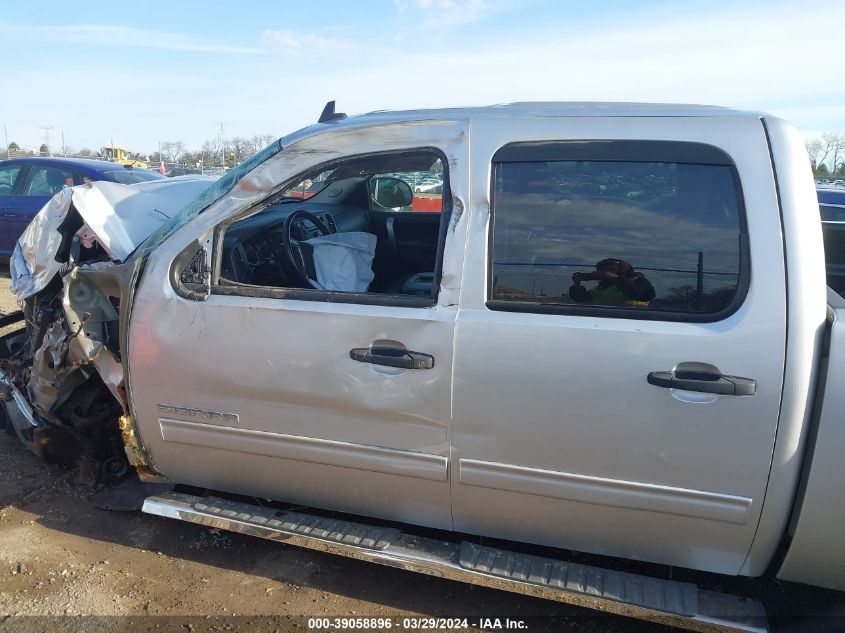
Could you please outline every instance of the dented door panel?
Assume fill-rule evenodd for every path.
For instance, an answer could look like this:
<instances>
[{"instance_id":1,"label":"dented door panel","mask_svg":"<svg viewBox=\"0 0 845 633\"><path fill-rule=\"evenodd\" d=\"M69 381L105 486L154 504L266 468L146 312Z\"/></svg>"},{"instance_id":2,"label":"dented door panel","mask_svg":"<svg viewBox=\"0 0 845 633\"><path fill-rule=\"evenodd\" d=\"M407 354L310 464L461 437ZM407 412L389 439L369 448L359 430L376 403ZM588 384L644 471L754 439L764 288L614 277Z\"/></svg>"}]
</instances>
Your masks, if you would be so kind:
<instances>
[{"instance_id":1,"label":"dented door panel","mask_svg":"<svg viewBox=\"0 0 845 633\"><path fill-rule=\"evenodd\" d=\"M139 433L158 470L173 481L451 529L449 482L452 346L466 225L462 211L467 189L465 123L458 121L416 121L361 130L351 129L306 138L287 147L240 182L232 192L181 228L151 254L134 303L129 340L132 404ZM171 282L170 264L194 241L206 247L209 267L212 261L214 227L265 198L297 174L316 165L348 155L421 147L435 148L447 157L453 202L446 240L438 302L429 308L239 296L213 292L201 301L178 295ZM350 350L374 346L401 347L435 357L432 368L419 370L388 367L353 360Z\"/></svg>"}]
</instances>

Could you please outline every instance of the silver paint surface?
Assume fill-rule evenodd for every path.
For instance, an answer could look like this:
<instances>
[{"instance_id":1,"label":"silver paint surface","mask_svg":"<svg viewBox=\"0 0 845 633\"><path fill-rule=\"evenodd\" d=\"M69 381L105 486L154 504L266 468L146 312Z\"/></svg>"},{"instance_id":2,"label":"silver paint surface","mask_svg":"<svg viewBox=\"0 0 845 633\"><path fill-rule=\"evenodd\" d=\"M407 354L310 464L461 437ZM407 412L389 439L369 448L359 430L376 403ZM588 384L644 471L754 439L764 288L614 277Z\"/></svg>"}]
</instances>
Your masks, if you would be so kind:
<instances>
[{"instance_id":1,"label":"silver paint surface","mask_svg":"<svg viewBox=\"0 0 845 633\"><path fill-rule=\"evenodd\" d=\"M640 507L609 506L583 496L577 500L543 497L544 477L522 476L519 491L494 490L452 479L453 518L458 531L731 574L739 573L754 538L768 479L777 428L783 374L786 325L786 288L778 204L764 131L759 119L747 117L694 118L623 118L515 117L506 123L484 119L472 122L470 224L455 342L452 461L473 460L692 491L748 499L747 519L735 522L658 512L646 502ZM751 258L751 283L745 302L736 313L716 323L692 323L492 311L486 307L491 158L497 149L513 141L643 139L708 143L725 151L737 166L747 210ZM682 391L655 388L645 382L648 372L670 370L687 362L708 363L726 374L753 377L758 383L757 395L747 398L720 396L697 402Z\"/></svg>"},{"instance_id":2,"label":"silver paint surface","mask_svg":"<svg viewBox=\"0 0 845 633\"><path fill-rule=\"evenodd\" d=\"M837 589L845 591L845 539L842 534L845 523L845 488L842 484L843 457L845 453L845 426L842 413L845 409L845 391L841 387L845 381L845 302L839 299L839 306L834 312L830 346L830 358L826 377L827 383L811 459L811 463L800 504L796 509L799 513L786 556L777 574L780 579Z\"/></svg>"},{"instance_id":3,"label":"silver paint surface","mask_svg":"<svg viewBox=\"0 0 845 633\"><path fill-rule=\"evenodd\" d=\"M406 121L363 128L351 127L300 139L247 175L230 193L189 222L152 253L136 295L129 337L132 404L146 446L159 470L174 481L424 524L447 529L452 528L448 470L453 335L466 223L462 217L449 230L443 266L443 285L438 304L430 308L407 308L215 295L199 303L178 297L169 283L169 266L178 253L196 239L208 240L216 224L255 213L254 205L300 173L316 165L351 154L430 147L440 149L448 158L453 197L467 197L467 143L465 122L450 120ZM434 368L424 371L404 370L359 363L349 358L349 349L377 344L400 346L435 356ZM188 432L160 419L159 403L201 403L204 410L238 412L240 428L252 436L228 432L232 445L221 439L222 431L186 416L166 415L194 425ZM371 470L362 470L363 446L382 452ZM296 437L354 447L335 454ZM310 450L312 460L301 459Z\"/></svg>"},{"instance_id":4,"label":"silver paint surface","mask_svg":"<svg viewBox=\"0 0 845 633\"><path fill-rule=\"evenodd\" d=\"M778 170L783 222L765 133L759 116L698 107L609 104L521 104L498 108L370 114L333 125L313 126L289 137L284 150L245 176L231 191L188 222L152 252L136 295L129 334L129 378L133 411L146 447L158 467L174 481L468 532L732 574L760 574L770 559L792 507L814 377L815 347L824 310L821 234L806 217L812 180L806 178L806 157L792 129L772 121L770 131ZM506 142L573 139L648 139L705 142L725 150L737 164L748 214L752 276L748 296L739 311L719 323L702 324L495 312L485 308L491 156ZM310 167L354 153L435 146L448 156L454 210L447 234L439 301L434 308L401 308L212 295L201 304L175 295L168 279L169 264L193 240L209 245L215 225L252 213L255 205ZM687 493L709 501L737 500L738 506L711 506L702 516L656 508L654 502L608 505L584 496L576 500L544 496L532 471L548 471L577 482L594 478ZM296 459L290 436L425 455L445 464L448 481L363 470L346 464ZM238 411L241 428L265 440L263 449L243 452L212 438L217 431L193 427L183 442L165 441L157 402L201 403L209 411ZM757 379L758 393L752 398L715 397L704 400L646 385L648 371L670 370L682 362L708 363L727 373ZM425 372L383 370L349 360L348 349L387 340L436 356L435 370ZM462 461L521 467L519 490L501 490L461 480L454 468ZM606 397L595 388L595 376L610 376L614 396Z\"/></svg>"}]
</instances>

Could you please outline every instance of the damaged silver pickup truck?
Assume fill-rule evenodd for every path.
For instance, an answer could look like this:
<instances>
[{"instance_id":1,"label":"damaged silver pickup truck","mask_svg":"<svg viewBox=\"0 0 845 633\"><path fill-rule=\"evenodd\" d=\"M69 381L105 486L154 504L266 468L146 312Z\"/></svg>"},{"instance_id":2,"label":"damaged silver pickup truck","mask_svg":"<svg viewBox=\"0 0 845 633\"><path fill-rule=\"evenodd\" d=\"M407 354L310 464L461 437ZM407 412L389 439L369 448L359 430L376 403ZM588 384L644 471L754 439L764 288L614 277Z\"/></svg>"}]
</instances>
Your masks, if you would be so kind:
<instances>
[{"instance_id":1,"label":"damaged silver pickup truck","mask_svg":"<svg viewBox=\"0 0 845 633\"><path fill-rule=\"evenodd\" d=\"M82 451L102 462L102 480L119 479L130 466L143 481L172 485L143 499L143 511L427 573L701 630L765 631L767 618L755 601L713 592L671 578L673 566L728 575L762 575L845 590L842 389L825 387L845 381L844 300L826 289L820 213L802 138L791 126L771 116L706 107L617 104L518 104L485 108L378 113L346 118L329 104L317 124L283 138L211 185L201 181L127 187L98 183L63 191L45 207L21 239L12 262L13 288L22 306L22 328L2 339L1 379L7 426L37 453L58 461ZM657 563L667 572L647 577L617 569L608 557L597 567L523 544ZM245 497L274 500L259 506Z\"/></svg>"}]
</instances>

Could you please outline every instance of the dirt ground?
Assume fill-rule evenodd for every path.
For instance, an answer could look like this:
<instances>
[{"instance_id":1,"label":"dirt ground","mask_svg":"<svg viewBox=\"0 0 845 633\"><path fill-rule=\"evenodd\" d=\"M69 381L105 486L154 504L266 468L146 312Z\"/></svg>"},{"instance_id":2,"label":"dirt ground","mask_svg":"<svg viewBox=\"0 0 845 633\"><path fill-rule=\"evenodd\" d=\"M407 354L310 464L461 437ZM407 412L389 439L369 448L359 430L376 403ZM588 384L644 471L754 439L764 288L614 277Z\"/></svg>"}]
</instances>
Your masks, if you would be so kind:
<instances>
[{"instance_id":1,"label":"dirt ground","mask_svg":"<svg viewBox=\"0 0 845 633\"><path fill-rule=\"evenodd\" d=\"M44 463L17 444L16 439L0 433L0 633L4 631L272 631L309 630L309 617L392 618L391 630L403 630L403 616L467 617L482 630L496 630L494 617L524 622L528 631L620 632L635 633L669 630L656 625L587 611L574 607L433 578L135 512L125 513L96 509L90 502L92 491L82 468L68 471ZM804 615L840 613L844 594L806 589L776 582L753 585L738 580L727 588L760 593L770 613L792 616L774 619L776 631L810 631ZM8 291L8 273L0 269L0 313L16 308ZM814 630L845 630L845 620L830 617ZM481 627L481 618L490 618L489 626Z\"/></svg>"}]
</instances>

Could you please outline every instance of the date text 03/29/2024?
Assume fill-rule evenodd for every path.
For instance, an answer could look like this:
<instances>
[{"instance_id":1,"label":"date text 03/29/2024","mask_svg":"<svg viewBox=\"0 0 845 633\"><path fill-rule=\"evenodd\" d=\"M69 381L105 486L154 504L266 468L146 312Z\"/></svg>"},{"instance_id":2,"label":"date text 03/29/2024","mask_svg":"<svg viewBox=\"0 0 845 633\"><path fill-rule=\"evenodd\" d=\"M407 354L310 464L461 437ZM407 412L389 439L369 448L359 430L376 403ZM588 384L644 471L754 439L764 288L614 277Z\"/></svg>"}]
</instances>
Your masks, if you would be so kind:
<instances>
[{"instance_id":1,"label":"date text 03/29/2024","mask_svg":"<svg viewBox=\"0 0 845 633\"><path fill-rule=\"evenodd\" d=\"M524 630L528 628L525 620L506 618L481 618L471 621L467 618L417 618L411 617L395 618L308 618L308 629L318 631L341 630L385 630L395 628L399 630L466 630L470 629L491 630Z\"/></svg>"}]
</instances>

